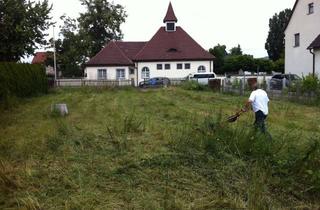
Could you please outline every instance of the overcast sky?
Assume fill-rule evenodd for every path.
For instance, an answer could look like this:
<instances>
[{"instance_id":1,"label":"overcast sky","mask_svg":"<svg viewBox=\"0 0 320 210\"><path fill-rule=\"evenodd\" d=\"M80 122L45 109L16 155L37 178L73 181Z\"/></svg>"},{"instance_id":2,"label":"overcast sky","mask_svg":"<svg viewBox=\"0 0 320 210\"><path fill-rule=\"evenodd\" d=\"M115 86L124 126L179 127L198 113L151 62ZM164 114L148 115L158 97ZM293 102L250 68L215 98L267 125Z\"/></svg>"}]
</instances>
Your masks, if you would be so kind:
<instances>
[{"instance_id":1,"label":"overcast sky","mask_svg":"<svg viewBox=\"0 0 320 210\"><path fill-rule=\"evenodd\" d=\"M182 27L201 45L206 49L208 49L220 43L226 45L228 49L240 44L245 53L254 55L256 57L262 57L267 56L264 46L269 27L268 26L269 18L280 11L287 8L292 8L295 0L171 0L176 15L178 19L178 25ZM124 41L148 41L153 36L160 26L163 26L163 19L166 13L169 2L169 0L114 0L114 3L119 3L124 7L128 15L126 22L121 26L124 36ZM59 17L65 13L70 17L77 18L84 9L79 0L49 0L53 5L53 9L52 13L53 19L59 23ZM52 29L49 34L52 36Z\"/></svg>"}]
</instances>

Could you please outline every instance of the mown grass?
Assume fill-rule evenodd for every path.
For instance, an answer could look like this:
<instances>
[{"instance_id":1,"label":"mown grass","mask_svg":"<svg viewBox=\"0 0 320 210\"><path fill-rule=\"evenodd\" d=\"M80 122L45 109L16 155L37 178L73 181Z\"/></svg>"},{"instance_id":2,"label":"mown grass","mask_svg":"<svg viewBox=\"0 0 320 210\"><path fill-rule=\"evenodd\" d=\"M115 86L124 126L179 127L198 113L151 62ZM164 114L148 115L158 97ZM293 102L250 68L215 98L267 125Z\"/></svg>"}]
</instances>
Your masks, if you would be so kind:
<instances>
[{"instance_id":1,"label":"mown grass","mask_svg":"<svg viewBox=\"0 0 320 210\"><path fill-rule=\"evenodd\" d=\"M290 209L319 208L320 186L320 157L319 144L320 128L319 123L320 111L318 107L301 105L280 101L272 101L270 105L269 130L273 137L272 141L252 131L253 113L245 115L235 124L226 124L224 119L241 107L246 98L222 95L208 91L191 91L175 88L158 90L141 91L134 89L62 89L48 95L21 101L19 106L8 110L3 110L0 115L0 209L168 209ZM66 117L59 117L50 113L51 103L67 103L70 114Z\"/></svg>"}]
</instances>

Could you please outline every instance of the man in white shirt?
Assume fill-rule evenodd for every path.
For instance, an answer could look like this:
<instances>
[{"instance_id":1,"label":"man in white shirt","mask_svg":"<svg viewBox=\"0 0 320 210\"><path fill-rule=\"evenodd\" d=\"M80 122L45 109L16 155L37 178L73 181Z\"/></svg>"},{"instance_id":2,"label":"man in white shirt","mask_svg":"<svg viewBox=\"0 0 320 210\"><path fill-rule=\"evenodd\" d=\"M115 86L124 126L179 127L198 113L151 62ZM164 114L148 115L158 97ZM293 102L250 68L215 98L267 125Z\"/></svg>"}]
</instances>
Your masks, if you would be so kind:
<instances>
[{"instance_id":1,"label":"man in white shirt","mask_svg":"<svg viewBox=\"0 0 320 210\"><path fill-rule=\"evenodd\" d=\"M265 121L269 113L268 107L269 99L266 92L262 89L258 89L257 83L256 83L252 85L253 91L250 96L243 110L244 112L248 111L250 104L252 107L252 109L255 113L255 120L254 124L256 128L260 130L261 132L266 134L267 133L265 123Z\"/></svg>"}]
</instances>

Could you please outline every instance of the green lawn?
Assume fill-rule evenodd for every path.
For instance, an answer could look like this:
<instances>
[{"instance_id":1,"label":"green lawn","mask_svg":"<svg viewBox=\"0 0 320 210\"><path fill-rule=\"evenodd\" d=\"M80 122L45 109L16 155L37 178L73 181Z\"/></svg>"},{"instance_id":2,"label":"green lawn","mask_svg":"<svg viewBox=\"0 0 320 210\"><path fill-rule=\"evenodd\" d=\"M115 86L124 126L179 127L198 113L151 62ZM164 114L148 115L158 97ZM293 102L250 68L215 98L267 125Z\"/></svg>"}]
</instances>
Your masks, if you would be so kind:
<instances>
[{"instance_id":1,"label":"green lawn","mask_svg":"<svg viewBox=\"0 0 320 210\"><path fill-rule=\"evenodd\" d=\"M72 89L58 90L48 95L19 101L19 106L0 112L0 209L189 209L231 209L242 208L251 209L318 208L320 204L320 122L320 107L302 105L281 101L271 101L268 128L274 139L269 142L265 137L255 133L252 127L254 113L249 113L241 117L239 121L233 124L224 123L224 119L239 109L245 101L244 97L224 95L207 91L190 91L179 88L142 91L134 89L113 90L97 89ZM51 103L67 103L70 113L66 118L58 117L50 113Z\"/></svg>"}]
</instances>

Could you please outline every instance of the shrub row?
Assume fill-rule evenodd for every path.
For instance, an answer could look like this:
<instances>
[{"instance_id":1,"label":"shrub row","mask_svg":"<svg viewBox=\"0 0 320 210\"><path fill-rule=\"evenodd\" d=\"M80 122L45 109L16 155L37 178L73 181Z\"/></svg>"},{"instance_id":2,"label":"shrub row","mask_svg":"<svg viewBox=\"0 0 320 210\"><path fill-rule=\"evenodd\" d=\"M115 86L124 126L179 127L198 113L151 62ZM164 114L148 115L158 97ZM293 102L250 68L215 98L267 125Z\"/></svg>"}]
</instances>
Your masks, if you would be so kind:
<instances>
[{"instance_id":1,"label":"shrub row","mask_svg":"<svg viewBox=\"0 0 320 210\"><path fill-rule=\"evenodd\" d=\"M0 101L6 101L9 97L13 96L20 97L27 97L45 93L49 92L48 91L47 79L44 67L40 65L25 64L21 64L5 62L0 62Z\"/></svg>"}]
</instances>

